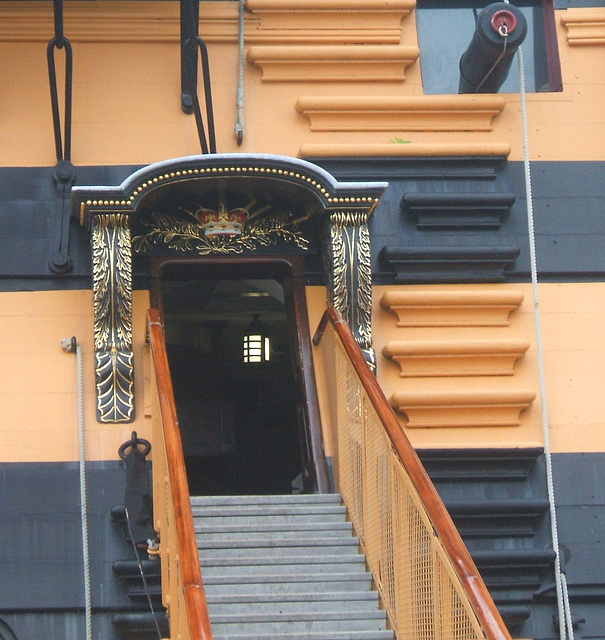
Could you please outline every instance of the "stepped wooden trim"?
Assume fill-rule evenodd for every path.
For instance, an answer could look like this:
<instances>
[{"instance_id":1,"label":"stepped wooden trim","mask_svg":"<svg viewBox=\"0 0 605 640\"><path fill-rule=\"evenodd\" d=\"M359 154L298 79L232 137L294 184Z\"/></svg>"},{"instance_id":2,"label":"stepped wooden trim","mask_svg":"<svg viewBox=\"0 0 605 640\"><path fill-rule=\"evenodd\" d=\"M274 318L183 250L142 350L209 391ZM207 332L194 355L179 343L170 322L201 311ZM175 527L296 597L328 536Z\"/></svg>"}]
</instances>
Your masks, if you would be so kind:
<instances>
[{"instance_id":1,"label":"stepped wooden trim","mask_svg":"<svg viewBox=\"0 0 605 640\"><path fill-rule=\"evenodd\" d=\"M304 143L299 149L299 157L303 158L324 157L413 157L417 158L428 157L459 157L463 156L486 157L507 157L511 151L511 146L507 143L449 143L445 142L435 143L400 143L396 142L358 143Z\"/></svg>"},{"instance_id":2,"label":"stepped wooden trim","mask_svg":"<svg viewBox=\"0 0 605 640\"><path fill-rule=\"evenodd\" d=\"M261 69L262 75L261 79L265 82L299 82L303 81L324 82L369 82L373 81L394 82L404 82L406 68L415 62L419 55L419 50L415 47L408 47L385 45L304 45L286 46L254 45L248 50L247 60Z\"/></svg>"},{"instance_id":3,"label":"stepped wooden trim","mask_svg":"<svg viewBox=\"0 0 605 640\"><path fill-rule=\"evenodd\" d=\"M529 407L537 395L532 390L491 390L423 391L406 391L393 393L389 400L392 406L407 419L407 427L414 428L512 427L521 425L520 413Z\"/></svg>"},{"instance_id":4,"label":"stepped wooden trim","mask_svg":"<svg viewBox=\"0 0 605 640\"><path fill-rule=\"evenodd\" d=\"M432 290L387 291L382 297L380 303L382 307L398 316L397 327L454 327L509 326L509 314L520 307L524 297L522 292L513 290Z\"/></svg>"},{"instance_id":5,"label":"stepped wooden trim","mask_svg":"<svg viewBox=\"0 0 605 640\"><path fill-rule=\"evenodd\" d=\"M415 7L415 0L392 0L386 3L381 0L247 0L246 7L258 20L256 31L250 35L256 41L263 41L277 43L295 42L308 44L317 43L344 44L400 44L402 32L401 22Z\"/></svg>"},{"instance_id":6,"label":"stepped wooden trim","mask_svg":"<svg viewBox=\"0 0 605 640\"><path fill-rule=\"evenodd\" d=\"M569 46L601 45L605 45L605 8L579 8L575 9L568 9L561 14L561 22L567 30L567 38Z\"/></svg>"},{"instance_id":7,"label":"stepped wooden trim","mask_svg":"<svg viewBox=\"0 0 605 640\"><path fill-rule=\"evenodd\" d=\"M510 640L510 635L479 573L450 516L410 442L402 430L398 420L381 389L349 327L336 310L329 308L325 312L312 341L316 346L320 343L328 323L332 325L371 403L391 442L393 447L413 484L432 523L435 535L439 538L448 556L452 559L454 572L459 579L488 640Z\"/></svg>"},{"instance_id":8,"label":"stepped wooden trim","mask_svg":"<svg viewBox=\"0 0 605 640\"><path fill-rule=\"evenodd\" d=\"M396 362L401 368L400 377L438 377L461 376L513 376L514 363L529 349L529 342L522 340L452 340L450 341L394 341L386 344L382 352L386 357Z\"/></svg>"},{"instance_id":9,"label":"stepped wooden trim","mask_svg":"<svg viewBox=\"0 0 605 640\"><path fill-rule=\"evenodd\" d=\"M296 109L311 121L311 131L491 131L493 118L502 112L505 106L505 100L500 96L459 96L412 96L408 97L394 96L303 96L297 100Z\"/></svg>"},{"instance_id":10,"label":"stepped wooden trim","mask_svg":"<svg viewBox=\"0 0 605 640\"><path fill-rule=\"evenodd\" d=\"M66 3L64 11L64 32L71 42L180 43L180 20L178 3L165 1L149 2L134 0L125 2L102 2L76 1ZM48 3L39 1L23 3L0 2L0 42L48 42L54 32L53 12L48 10ZM200 7L200 34L206 42L237 41L239 16L236 2L203 2Z\"/></svg>"}]
</instances>

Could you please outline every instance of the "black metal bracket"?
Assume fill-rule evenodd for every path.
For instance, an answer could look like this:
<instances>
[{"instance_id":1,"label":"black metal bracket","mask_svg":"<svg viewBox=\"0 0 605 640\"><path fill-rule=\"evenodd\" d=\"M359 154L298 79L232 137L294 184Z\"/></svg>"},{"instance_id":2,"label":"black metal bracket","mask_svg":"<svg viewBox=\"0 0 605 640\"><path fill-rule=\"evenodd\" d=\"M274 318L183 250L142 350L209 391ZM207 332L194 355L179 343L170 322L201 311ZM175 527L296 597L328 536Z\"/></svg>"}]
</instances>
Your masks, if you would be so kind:
<instances>
[{"instance_id":1,"label":"black metal bracket","mask_svg":"<svg viewBox=\"0 0 605 640\"><path fill-rule=\"evenodd\" d=\"M181 49L181 107L184 113L191 114L194 112L193 100L190 91L191 84L189 78L191 75L193 84L197 89L197 76L198 72L197 61L197 50L185 47L185 43L189 41L193 41L198 37L199 29L199 0L181 0L180 5ZM187 68L191 71L188 73Z\"/></svg>"},{"instance_id":2,"label":"black metal bracket","mask_svg":"<svg viewBox=\"0 0 605 640\"><path fill-rule=\"evenodd\" d=\"M181 58L182 64L181 77L182 81L181 100L182 109L185 113L194 114L202 153L216 153L216 142L209 66L208 51L204 40L198 35L199 29L199 0L181 0ZM198 94L198 50L201 56L204 96L208 137L206 135Z\"/></svg>"},{"instance_id":3,"label":"black metal bracket","mask_svg":"<svg viewBox=\"0 0 605 640\"><path fill-rule=\"evenodd\" d=\"M54 251L49 261L49 269L57 274L69 272L73 266L69 253L69 239L71 215L71 188L75 181L76 175L75 168L69 160L60 160L57 164L53 174L57 195L53 226L55 230Z\"/></svg>"},{"instance_id":4,"label":"black metal bracket","mask_svg":"<svg viewBox=\"0 0 605 640\"><path fill-rule=\"evenodd\" d=\"M54 0L55 35L50 41L47 48L47 58L53 125L57 163L53 176L57 192L57 197L54 220L54 227L56 231L53 254L49 261L49 269L55 273L65 273L71 270L72 265L69 253L70 205L70 192L75 180L75 169L71 162L72 81L73 73L73 56L71 44L63 33L63 14L62 0ZM55 58L55 51L65 49L65 88L64 111L64 135L62 135Z\"/></svg>"}]
</instances>

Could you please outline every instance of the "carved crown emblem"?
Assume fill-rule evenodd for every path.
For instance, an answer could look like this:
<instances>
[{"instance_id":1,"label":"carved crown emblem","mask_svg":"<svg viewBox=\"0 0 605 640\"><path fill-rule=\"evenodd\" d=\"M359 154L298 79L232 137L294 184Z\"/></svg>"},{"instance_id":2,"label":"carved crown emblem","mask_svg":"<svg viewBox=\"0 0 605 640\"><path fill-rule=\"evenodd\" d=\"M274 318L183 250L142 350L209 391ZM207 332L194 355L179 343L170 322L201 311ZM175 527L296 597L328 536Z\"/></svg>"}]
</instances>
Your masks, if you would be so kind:
<instances>
[{"instance_id":1,"label":"carved crown emblem","mask_svg":"<svg viewBox=\"0 0 605 640\"><path fill-rule=\"evenodd\" d=\"M224 236L231 237L236 237L241 236L244 225L248 218L249 212L243 208L238 208L227 210L226 205L222 202L218 205L218 210L203 208L198 209L195 213L202 227L205 236L208 238Z\"/></svg>"}]
</instances>

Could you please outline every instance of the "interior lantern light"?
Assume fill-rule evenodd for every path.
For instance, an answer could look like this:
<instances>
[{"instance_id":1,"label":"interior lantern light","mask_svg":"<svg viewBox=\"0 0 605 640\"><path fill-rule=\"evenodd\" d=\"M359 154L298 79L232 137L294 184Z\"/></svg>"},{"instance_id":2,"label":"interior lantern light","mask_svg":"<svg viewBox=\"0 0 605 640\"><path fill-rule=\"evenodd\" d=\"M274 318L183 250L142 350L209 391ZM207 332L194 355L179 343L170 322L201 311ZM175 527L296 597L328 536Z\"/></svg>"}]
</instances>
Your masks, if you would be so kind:
<instances>
[{"instance_id":1,"label":"interior lantern light","mask_svg":"<svg viewBox=\"0 0 605 640\"><path fill-rule=\"evenodd\" d=\"M265 328L259 320L259 314L253 314L253 320L246 329L243 341L243 355L244 363L248 364L253 363L262 363L270 361L270 341Z\"/></svg>"}]
</instances>

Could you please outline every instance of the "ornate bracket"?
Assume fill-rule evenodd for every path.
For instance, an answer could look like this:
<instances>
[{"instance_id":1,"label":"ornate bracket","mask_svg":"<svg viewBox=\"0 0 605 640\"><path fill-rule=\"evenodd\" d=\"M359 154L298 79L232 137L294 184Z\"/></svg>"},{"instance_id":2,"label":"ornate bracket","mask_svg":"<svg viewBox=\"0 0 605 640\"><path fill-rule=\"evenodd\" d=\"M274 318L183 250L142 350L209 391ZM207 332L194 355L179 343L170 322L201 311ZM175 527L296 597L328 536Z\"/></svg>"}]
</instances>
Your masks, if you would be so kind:
<instances>
[{"instance_id":1,"label":"ornate bracket","mask_svg":"<svg viewBox=\"0 0 605 640\"><path fill-rule=\"evenodd\" d=\"M131 423L134 418L134 373L132 343L132 283L131 238L128 216L121 213L95 214L92 224L93 295L94 305L94 335L97 417L98 421L104 423Z\"/></svg>"},{"instance_id":2,"label":"ornate bracket","mask_svg":"<svg viewBox=\"0 0 605 640\"><path fill-rule=\"evenodd\" d=\"M327 269L329 276L329 284L328 288L330 300L334 308L338 309L347 321L371 368L375 371L376 361L375 353L372 347L371 320L372 300L372 278L369 229L367 224L370 213L366 211L350 211L342 210L330 214L328 236L326 243Z\"/></svg>"}]
</instances>

